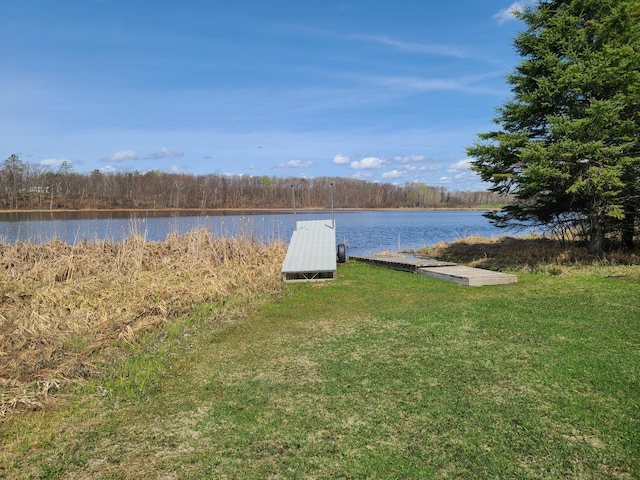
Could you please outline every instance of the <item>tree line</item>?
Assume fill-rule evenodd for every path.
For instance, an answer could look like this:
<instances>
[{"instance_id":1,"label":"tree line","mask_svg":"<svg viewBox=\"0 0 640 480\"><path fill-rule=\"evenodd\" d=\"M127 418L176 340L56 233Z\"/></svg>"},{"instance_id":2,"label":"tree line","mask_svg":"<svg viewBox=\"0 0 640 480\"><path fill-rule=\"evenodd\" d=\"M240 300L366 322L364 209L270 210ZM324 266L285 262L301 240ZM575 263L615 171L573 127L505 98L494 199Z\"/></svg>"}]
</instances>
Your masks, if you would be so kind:
<instances>
[{"instance_id":1,"label":"tree line","mask_svg":"<svg viewBox=\"0 0 640 480\"><path fill-rule=\"evenodd\" d=\"M0 165L0 208L16 210L30 209L45 210L74 209L224 209L291 208L295 189L296 206L300 208L329 208L332 194L335 208L466 208L506 202L505 196L485 191L451 191L443 187L431 187L422 183L412 182L401 185L371 182L359 179L336 177L321 177L311 178L263 176L228 176L212 174L198 175L171 173L161 171L105 173L95 170L87 174L74 172L71 163L65 162L56 170L41 165L24 162L16 155L12 155Z\"/></svg>"}]
</instances>

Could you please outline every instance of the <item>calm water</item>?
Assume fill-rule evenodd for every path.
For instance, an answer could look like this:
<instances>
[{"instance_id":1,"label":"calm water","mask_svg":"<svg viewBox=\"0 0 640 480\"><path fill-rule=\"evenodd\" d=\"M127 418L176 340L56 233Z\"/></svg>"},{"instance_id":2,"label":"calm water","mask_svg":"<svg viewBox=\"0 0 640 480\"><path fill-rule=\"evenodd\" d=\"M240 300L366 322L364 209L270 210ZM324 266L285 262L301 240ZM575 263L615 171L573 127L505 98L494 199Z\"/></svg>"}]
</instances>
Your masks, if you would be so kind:
<instances>
[{"instance_id":1,"label":"calm water","mask_svg":"<svg viewBox=\"0 0 640 480\"><path fill-rule=\"evenodd\" d=\"M229 215L170 214L155 212L144 213L116 212L63 212L65 213L0 214L0 241L12 243L19 239L41 243L54 237L71 244L83 239L120 241L136 232L151 241L163 240L170 233L183 234L203 227L218 235L231 236L245 234L266 241L281 239L288 241L294 228L294 222L292 213ZM472 235L491 237L508 233L493 226L477 211L335 211L337 241L348 245L348 255L364 255L386 250L393 251L415 249L442 241L450 241ZM331 212L297 213L298 221L331 218Z\"/></svg>"}]
</instances>

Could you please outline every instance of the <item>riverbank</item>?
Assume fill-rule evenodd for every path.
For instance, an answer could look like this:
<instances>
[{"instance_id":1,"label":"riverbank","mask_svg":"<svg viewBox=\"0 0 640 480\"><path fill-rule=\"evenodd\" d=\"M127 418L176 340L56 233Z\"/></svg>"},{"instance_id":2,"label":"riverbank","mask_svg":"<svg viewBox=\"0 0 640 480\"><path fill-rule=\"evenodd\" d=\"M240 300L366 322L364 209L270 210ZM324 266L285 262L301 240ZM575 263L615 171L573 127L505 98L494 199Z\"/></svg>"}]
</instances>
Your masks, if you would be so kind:
<instances>
[{"instance_id":1,"label":"riverbank","mask_svg":"<svg viewBox=\"0 0 640 480\"><path fill-rule=\"evenodd\" d=\"M472 236L450 242L440 242L432 246L420 248L415 254L427 258L437 258L442 261L449 261L473 267L499 271L506 270L525 272L543 272L555 275L576 271L589 271L606 266L612 268L640 265L640 248L636 246L635 250L613 249L600 258L588 254L585 243L577 241L567 241L563 244L554 239L537 235L530 235L519 237L502 236L489 238Z\"/></svg>"},{"instance_id":2,"label":"riverbank","mask_svg":"<svg viewBox=\"0 0 640 480\"><path fill-rule=\"evenodd\" d=\"M278 295L286 290L279 280L286 246L282 241L266 245L241 235L237 238L215 237L210 231L199 230L183 235L172 234L164 241L152 242L136 234L122 242L101 241L93 242L82 241L72 246L54 239L40 244L21 242L12 245L0 243L0 416L18 408L41 409L52 393L66 383L79 381L104 373L104 368L137 347L148 332L158 332L162 335L192 309L202 304L208 305L216 319L222 319L227 306L247 303L255 297ZM490 238L472 237L422 248L416 253L422 256L498 271L539 272L552 275L591 272L605 268L624 278L632 274L634 265L640 265L640 252L613 252L603 259L591 258L580 244L564 246L543 236Z\"/></svg>"},{"instance_id":3,"label":"riverbank","mask_svg":"<svg viewBox=\"0 0 640 480\"><path fill-rule=\"evenodd\" d=\"M7 416L1 424L0 475L17 478L248 478L322 477L327 478L520 478L637 478L640 474L637 404L640 363L636 350L640 340L640 266L600 260L581 266L567 254L552 261L532 262L533 252L526 255L533 268L516 266L519 284L468 289L450 283L353 262L339 266L338 280L316 284L289 284L256 309L240 309L224 322L217 322L216 303L204 303L171 322L171 328L131 348L123 364L62 392L56 405L32 413ZM565 264L570 268L559 271L544 267ZM514 249L527 252L527 242L514 245Z\"/></svg>"}]
</instances>

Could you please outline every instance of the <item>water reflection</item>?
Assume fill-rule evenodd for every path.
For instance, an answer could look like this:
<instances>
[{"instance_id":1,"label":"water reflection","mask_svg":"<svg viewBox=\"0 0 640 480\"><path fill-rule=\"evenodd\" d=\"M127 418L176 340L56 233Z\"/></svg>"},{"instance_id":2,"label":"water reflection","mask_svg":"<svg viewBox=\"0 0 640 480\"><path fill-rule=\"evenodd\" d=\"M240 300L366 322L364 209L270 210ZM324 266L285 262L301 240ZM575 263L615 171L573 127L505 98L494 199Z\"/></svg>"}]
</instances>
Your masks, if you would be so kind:
<instances>
[{"instance_id":1,"label":"water reflection","mask_svg":"<svg viewBox=\"0 0 640 480\"><path fill-rule=\"evenodd\" d=\"M292 213L281 211L260 212L252 211L234 211L172 212L150 211L146 212L112 211L108 212L25 212L0 214L0 241L12 243L19 239L39 243L55 238L73 244L83 239L120 241L133 234L140 234L150 241L164 240L169 233L183 234L202 227L220 236L246 235L267 242L279 239L288 241L294 228ZM349 255L372 254L383 250L394 251L412 249L474 235L489 237L504 234L505 231L492 226L480 211L335 211L337 243L347 243ZM330 212L298 212L298 221L330 218Z\"/></svg>"}]
</instances>

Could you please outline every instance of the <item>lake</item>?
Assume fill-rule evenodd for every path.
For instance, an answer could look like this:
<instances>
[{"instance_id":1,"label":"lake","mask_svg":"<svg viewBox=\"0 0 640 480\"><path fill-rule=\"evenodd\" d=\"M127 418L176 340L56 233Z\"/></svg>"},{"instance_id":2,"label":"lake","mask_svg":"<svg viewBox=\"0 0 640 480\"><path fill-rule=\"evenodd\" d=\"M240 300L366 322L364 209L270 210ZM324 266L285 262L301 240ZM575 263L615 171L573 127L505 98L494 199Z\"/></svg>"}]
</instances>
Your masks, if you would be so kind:
<instances>
[{"instance_id":1,"label":"lake","mask_svg":"<svg viewBox=\"0 0 640 480\"><path fill-rule=\"evenodd\" d=\"M267 242L277 239L289 240L294 228L294 218L292 213L218 212L206 215L193 212L101 212L62 212L0 213L0 242L13 243L18 240L41 243L55 237L71 245L85 238L91 241L108 239L117 242L137 232L151 242L163 240L171 233L183 234L203 227L220 236L248 235ZM473 235L488 237L504 235L510 232L495 227L478 211L335 211L337 242L347 244L349 255L367 255L382 251L414 250L443 241L451 241ZM331 219L331 212L317 212L297 212L297 221Z\"/></svg>"}]
</instances>

